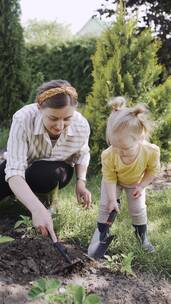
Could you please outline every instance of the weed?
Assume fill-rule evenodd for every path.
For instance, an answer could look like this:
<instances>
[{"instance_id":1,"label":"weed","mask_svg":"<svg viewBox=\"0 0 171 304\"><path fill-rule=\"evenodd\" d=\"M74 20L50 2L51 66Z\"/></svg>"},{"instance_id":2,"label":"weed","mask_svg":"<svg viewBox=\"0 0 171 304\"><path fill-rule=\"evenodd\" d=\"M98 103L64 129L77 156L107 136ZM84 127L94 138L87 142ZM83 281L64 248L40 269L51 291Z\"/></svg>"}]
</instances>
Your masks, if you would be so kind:
<instances>
[{"instance_id":1,"label":"weed","mask_svg":"<svg viewBox=\"0 0 171 304\"><path fill-rule=\"evenodd\" d=\"M17 229L21 226L24 226L25 232L23 236L24 237L28 236L29 237L36 236L36 232L33 226L31 218L29 216L25 216L21 215L20 216L21 219L17 221L14 227L16 229Z\"/></svg>"}]
</instances>

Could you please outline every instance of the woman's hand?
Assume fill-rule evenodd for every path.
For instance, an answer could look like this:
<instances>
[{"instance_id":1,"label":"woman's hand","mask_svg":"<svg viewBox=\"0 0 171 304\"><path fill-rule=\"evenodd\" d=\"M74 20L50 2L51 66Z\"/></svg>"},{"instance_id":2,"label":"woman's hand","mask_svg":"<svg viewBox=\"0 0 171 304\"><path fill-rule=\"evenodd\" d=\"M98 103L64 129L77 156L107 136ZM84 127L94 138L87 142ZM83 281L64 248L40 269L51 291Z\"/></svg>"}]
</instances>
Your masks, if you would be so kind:
<instances>
[{"instance_id":1,"label":"woman's hand","mask_svg":"<svg viewBox=\"0 0 171 304\"><path fill-rule=\"evenodd\" d=\"M90 191L86 188L85 183L85 182L81 180L77 180L76 187L76 192L77 200L80 204L81 202L85 208L90 208L91 204L91 195Z\"/></svg>"},{"instance_id":2,"label":"woman's hand","mask_svg":"<svg viewBox=\"0 0 171 304\"><path fill-rule=\"evenodd\" d=\"M57 241L57 238L54 231L53 226L53 222L49 211L42 205L35 209L33 213L32 211L32 218L33 226L38 229L43 236L48 236L49 233L51 237L54 242Z\"/></svg>"},{"instance_id":3,"label":"woman's hand","mask_svg":"<svg viewBox=\"0 0 171 304\"><path fill-rule=\"evenodd\" d=\"M135 187L131 194L133 198L139 198L141 196L144 189L141 185L142 184L139 184L135 185Z\"/></svg>"}]
</instances>

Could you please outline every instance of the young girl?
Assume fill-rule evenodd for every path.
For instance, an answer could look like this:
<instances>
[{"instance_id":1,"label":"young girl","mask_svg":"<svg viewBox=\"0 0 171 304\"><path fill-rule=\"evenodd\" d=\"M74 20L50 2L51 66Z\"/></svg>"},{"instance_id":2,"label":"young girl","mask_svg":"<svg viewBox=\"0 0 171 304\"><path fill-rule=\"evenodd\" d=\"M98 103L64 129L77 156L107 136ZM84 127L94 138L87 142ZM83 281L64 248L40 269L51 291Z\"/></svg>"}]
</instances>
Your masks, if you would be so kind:
<instances>
[{"instance_id":1,"label":"young girl","mask_svg":"<svg viewBox=\"0 0 171 304\"><path fill-rule=\"evenodd\" d=\"M76 177L76 193L78 201L82 200L85 207L89 208L91 203L91 194L86 187L86 174L90 156L88 143L90 130L88 122L77 110L77 93L74 87L66 80L52 80L42 84L38 89L35 103L24 106L14 114L9 136L7 147L6 159L0 166L0 201L8 195L14 194L18 199L30 212L32 216L33 225L44 235L50 234L53 240L56 240L52 219L49 212L40 200L34 193L47 193L54 189L58 186L60 189L66 186L70 181L72 177L74 169Z\"/></svg>"},{"instance_id":2,"label":"young girl","mask_svg":"<svg viewBox=\"0 0 171 304\"><path fill-rule=\"evenodd\" d=\"M125 190L127 197L129 214L131 215L133 225L135 229L136 235L140 240L143 248L149 252L153 252L154 248L147 238L147 215L145 199L145 189L153 180L160 171L160 154L159 147L148 142L145 138L147 138L151 130L151 122L147 119L146 114L147 110L144 105L140 104L130 108L125 107L126 102L123 97L115 97L109 102L113 110L108 119L106 135L107 137L107 142L111 145L102 154L102 175L100 209L99 211L98 226L92 240L88 250L88 254L93 257L102 257L110 243L107 234L109 226L109 216L113 209L114 210L113 217L119 210L118 199L122 190Z\"/></svg>"}]
</instances>

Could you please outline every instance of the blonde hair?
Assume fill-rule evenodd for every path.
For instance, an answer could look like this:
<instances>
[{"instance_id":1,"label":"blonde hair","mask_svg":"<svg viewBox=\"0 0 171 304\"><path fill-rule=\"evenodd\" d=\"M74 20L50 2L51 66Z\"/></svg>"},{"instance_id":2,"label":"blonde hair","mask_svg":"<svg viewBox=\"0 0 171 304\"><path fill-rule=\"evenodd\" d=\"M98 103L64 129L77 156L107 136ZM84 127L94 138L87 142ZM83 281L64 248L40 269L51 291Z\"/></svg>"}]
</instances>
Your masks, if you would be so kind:
<instances>
[{"instance_id":1,"label":"blonde hair","mask_svg":"<svg viewBox=\"0 0 171 304\"><path fill-rule=\"evenodd\" d=\"M117 135L120 131L124 130L137 138L143 136L147 138L150 134L152 130L152 123L147 117L147 111L148 113L147 107L143 104L137 104L136 106L132 107L126 107L126 99L120 95L109 100L108 104L112 107L112 111L109 117L107 122L106 137L108 143L110 145L113 134Z\"/></svg>"}]
</instances>

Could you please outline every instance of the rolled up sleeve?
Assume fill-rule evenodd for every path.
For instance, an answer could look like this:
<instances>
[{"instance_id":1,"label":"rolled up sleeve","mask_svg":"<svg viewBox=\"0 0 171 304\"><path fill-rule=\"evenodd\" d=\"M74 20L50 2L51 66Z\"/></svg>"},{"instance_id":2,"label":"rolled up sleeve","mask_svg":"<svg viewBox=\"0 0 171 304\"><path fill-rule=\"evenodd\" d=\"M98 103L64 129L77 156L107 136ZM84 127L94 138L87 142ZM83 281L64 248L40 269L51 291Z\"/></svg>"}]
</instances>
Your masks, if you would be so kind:
<instances>
[{"instance_id":1,"label":"rolled up sleeve","mask_svg":"<svg viewBox=\"0 0 171 304\"><path fill-rule=\"evenodd\" d=\"M89 127L88 123L87 123L84 136L84 141L82 146L79 152L79 155L77 160L76 163L77 164L81 165L86 166L88 167L90 160L90 150L88 142L89 142L90 131L90 127Z\"/></svg>"},{"instance_id":2,"label":"rolled up sleeve","mask_svg":"<svg viewBox=\"0 0 171 304\"><path fill-rule=\"evenodd\" d=\"M27 156L28 146L27 142L26 133L21 121L15 118L13 118L13 120L10 131L7 146L6 162L7 160L5 171L6 176L5 177L5 178L7 182L9 178L13 176L19 175L25 178L25 171L28 165L27 160Z\"/></svg>"}]
</instances>

